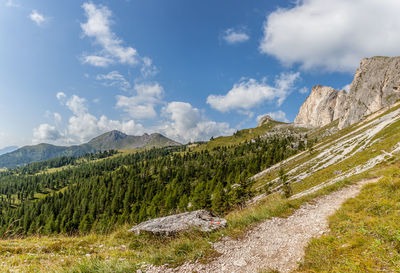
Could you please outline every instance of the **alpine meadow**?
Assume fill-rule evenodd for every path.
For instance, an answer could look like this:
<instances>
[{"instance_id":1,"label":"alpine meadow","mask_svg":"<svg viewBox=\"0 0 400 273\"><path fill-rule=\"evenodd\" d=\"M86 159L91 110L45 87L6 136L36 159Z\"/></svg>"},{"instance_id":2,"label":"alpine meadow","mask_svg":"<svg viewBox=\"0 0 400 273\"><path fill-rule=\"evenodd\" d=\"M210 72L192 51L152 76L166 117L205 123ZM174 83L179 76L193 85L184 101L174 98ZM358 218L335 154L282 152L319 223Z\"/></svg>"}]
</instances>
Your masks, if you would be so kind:
<instances>
[{"instance_id":1,"label":"alpine meadow","mask_svg":"<svg viewBox=\"0 0 400 273\"><path fill-rule=\"evenodd\" d=\"M0 0L0 197L0 272L47 273L191 273L400 272L400 225L398 219L400 191L400 37L399 0L333 0L266 1L248 0L194 1L172 0L94 0L48 1Z\"/></svg>"}]
</instances>

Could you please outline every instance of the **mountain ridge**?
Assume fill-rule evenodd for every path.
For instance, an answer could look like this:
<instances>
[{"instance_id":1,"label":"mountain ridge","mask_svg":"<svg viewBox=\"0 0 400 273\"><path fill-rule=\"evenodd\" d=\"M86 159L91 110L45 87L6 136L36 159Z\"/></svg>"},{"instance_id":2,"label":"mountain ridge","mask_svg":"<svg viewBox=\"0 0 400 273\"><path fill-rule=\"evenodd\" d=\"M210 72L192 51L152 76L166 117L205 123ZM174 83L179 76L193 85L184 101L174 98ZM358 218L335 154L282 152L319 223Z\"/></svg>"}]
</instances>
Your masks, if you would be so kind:
<instances>
[{"instance_id":1,"label":"mountain ridge","mask_svg":"<svg viewBox=\"0 0 400 273\"><path fill-rule=\"evenodd\" d=\"M1 149L0 150L0 155L6 154L7 153L12 152L18 149L18 146L9 146L5 147Z\"/></svg>"},{"instance_id":2,"label":"mountain ridge","mask_svg":"<svg viewBox=\"0 0 400 273\"><path fill-rule=\"evenodd\" d=\"M35 145L30 145L24 146L14 151L1 155L0 156L0 168L12 168L25 165L29 163L46 160L62 156L80 156L89 153L94 153L106 150L134 149L156 147L177 146L182 145L158 133L149 134L145 134L141 136L131 136L116 130L105 133L90 140L89 142L78 145L66 146L59 146L46 143L42 143Z\"/></svg>"}]
</instances>

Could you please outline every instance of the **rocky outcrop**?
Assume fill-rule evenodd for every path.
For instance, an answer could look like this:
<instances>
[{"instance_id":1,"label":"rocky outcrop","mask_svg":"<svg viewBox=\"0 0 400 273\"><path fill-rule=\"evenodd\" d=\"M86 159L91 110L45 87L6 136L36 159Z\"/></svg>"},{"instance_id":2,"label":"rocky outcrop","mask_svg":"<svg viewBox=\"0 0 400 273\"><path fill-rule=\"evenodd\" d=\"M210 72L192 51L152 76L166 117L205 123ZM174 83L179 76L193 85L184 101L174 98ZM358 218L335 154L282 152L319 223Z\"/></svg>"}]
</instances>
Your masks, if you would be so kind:
<instances>
[{"instance_id":1,"label":"rocky outcrop","mask_svg":"<svg viewBox=\"0 0 400 273\"><path fill-rule=\"evenodd\" d=\"M131 232L135 232L139 234L143 231L149 232L157 234L165 234L169 235L174 234L192 229L198 229L204 232L208 232L222 227L225 227L227 223L225 219L213 216L211 213L205 210L198 210L196 211L183 213L149 220L138 225L129 230Z\"/></svg>"},{"instance_id":2,"label":"rocky outcrop","mask_svg":"<svg viewBox=\"0 0 400 273\"><path fill-rule=\"evenodd\" d=\"M347 96L345 91L338 91L330 87L318 85L313 87L311 93L301 107L298 114L294 120L295 124L299 124L311 126L316 127L320 127L325 125L339 118L339 114L347 107Z\"/></svg>"},{"instance_id":3,"label":"rocky outcrop","mask_svg":"<svg viewBox=\"0 0 400 273\"><path fill-rule=\"evenodd\" d=\"M360 62L360 67L356 72L353 82L351 83L349 93L343 91L337 91L332 88L318 85L313 88L310 95L302 105L295 119L295 123L298 124L320 127L326 125L335 120L339 119L338 128L341 129L360 121L365 117L385 107L393 104L400 99L400 57L373 57L364 59Z\"/></svg>"},{"instance_id":4,"label":"rocky outcrop","mask_svg":"<svg viewBox=\"0 0 400 273\"><path fill-rule=\"evenodd\" d=\"M339 124L340 129L358 122L366 116L377 111L382 108L393 104L400 99L400 57L374 57L363 59L360 64L360 68L356 72L347 98L348 102L347 107L340 117Z\"/></svg>"},{"instance_id":5,"label":"rocky outcrop","mask_svg":"<svg viewBox=\"0 0 400 273\"><path fill-rule=\"evenodd\" d=\"M261 127L263 125L268 123L272 121L274 121L269 115L265 115L263 116L259 119L257 127Z\"/></svg>"}]
</instances>

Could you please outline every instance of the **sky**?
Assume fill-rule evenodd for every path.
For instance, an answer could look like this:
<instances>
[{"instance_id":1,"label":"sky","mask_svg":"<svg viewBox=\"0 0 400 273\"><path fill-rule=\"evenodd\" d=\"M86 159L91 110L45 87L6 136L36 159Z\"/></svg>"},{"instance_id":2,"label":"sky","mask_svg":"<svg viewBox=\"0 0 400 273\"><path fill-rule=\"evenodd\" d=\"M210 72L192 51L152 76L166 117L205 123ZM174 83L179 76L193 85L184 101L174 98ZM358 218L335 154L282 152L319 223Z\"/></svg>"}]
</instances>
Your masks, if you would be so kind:
<instances>
[{"instance_id":1,"label":"sky","mask_svg":"<svg viewBox=\"0 0 400 273\"><path fill-rule=\"evenodd\" d=\"M60 145L69 145L83 143L100 134L115 129L131 135L158 132L183 143L231 134L239 129L255 127L260 116L267 114L278 120L292 122L314 84L327 85L339 90L348 88L361 59L378 55L389 56L400 56L400 18L397 13L400 9L400 0L300 0L296 1L272 0L206 0L198 1L176 0L106 0L100 1L0 0L0 148L12 145L22 146L45 142Z\"/></svg>"}]
</instances>

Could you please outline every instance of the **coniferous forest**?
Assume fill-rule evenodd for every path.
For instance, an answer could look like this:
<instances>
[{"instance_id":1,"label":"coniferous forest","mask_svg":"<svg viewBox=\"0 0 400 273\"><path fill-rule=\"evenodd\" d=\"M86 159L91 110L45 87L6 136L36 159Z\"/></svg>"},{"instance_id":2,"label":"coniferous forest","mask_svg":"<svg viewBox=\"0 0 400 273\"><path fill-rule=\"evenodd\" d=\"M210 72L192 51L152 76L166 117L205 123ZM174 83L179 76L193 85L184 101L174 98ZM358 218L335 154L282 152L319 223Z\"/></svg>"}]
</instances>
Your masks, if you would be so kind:
<instances>
[{"instance_id":1,"label":"coniferous forest","mask_svg":"<svg viewBox=\"0 0 400 273\"><path fill-rule=\"evenodd\" d=\"M259 138L236 145L202 149L201 146L193 148L189 145L177 147L155 148L130 154L116 154L116 151L108 151L94 155L90 154L80 158L64 157L36 163L10 170L0 172L0 235L4 238L8 236L36 234L52 234L59 233L66 234L105 233L109 232L117 225L128 223L132 225L151 218L187 211L206 208L219 216L242 204L253 195L251 176L264 169L292 155L305 148L302 141L292 136L280 137L276 136L265 139Z\"/></svg>"}]
</instances>

